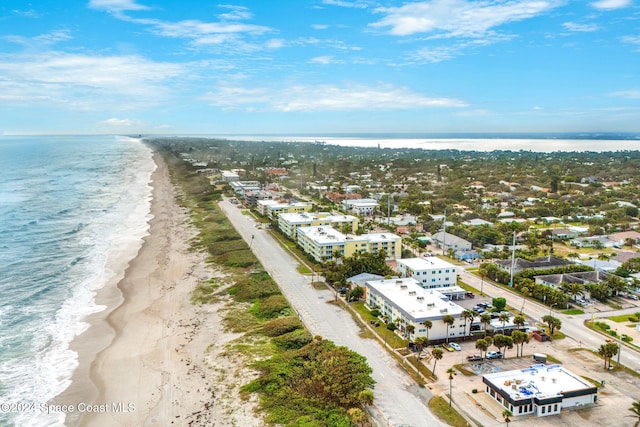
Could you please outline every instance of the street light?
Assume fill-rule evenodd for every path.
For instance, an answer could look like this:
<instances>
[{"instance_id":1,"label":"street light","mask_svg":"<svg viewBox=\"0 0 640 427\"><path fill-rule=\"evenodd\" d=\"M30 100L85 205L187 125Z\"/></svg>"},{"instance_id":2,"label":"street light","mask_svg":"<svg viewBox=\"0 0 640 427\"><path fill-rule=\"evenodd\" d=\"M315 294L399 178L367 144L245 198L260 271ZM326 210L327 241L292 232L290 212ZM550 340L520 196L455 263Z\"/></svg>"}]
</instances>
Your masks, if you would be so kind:
<instances>
[{"instance_id":1,"label":"street light","mask_svg":"<svg viewBox=\"0 0 640 427\"><path fill-rule=\"evenodd\" d=\"M617 363L617 367L619 370L620 366L620 362L621 346L621 336L622 335L618 334L618 330L616 327L616 335L618 338L618 346Z\"/></svg>"}]
</instances>

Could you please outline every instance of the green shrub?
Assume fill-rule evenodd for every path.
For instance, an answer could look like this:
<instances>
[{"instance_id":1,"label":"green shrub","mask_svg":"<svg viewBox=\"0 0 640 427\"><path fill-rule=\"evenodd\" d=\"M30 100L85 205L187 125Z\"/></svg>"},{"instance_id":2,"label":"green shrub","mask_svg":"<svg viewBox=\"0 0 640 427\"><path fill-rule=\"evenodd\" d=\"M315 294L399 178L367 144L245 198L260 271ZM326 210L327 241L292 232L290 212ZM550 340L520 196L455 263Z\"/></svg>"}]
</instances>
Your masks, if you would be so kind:
<instances>
[{"instance_id":1,"label":"green shrub","mask_svg":"<svg viewBox=\"0 0 640 427\"><path fill-rule=\"evenodd\" d=\"M249 311L258 318L265 319L276 317L281 314L285 314L285 310L288 312L289 305L285 297L279 294L272 295L262 300L256 301Z\"/></svg>"},{"instance_id":2,"label":"green shrub","mask_svg":"<svg viewBox=\"0 0 640 427\"><path fill-rule=\"evenodd\" d=\"M259 272L261 273L248 274L236 280L236 284L234 288L234 297L240 301L250 302L259 299L265 298L271 295L279 294L280 291L277 285L266 272Z\"/></svg>"},{"instance_id":3,"label":"green shrub","mask_svg":"<svg viewBox=\"0 0 640 427\"><path fill-rule=\"evenodd\" d=\"M382 314L381 313L378 309L375 309L371 311L371 315L377 318L378 317Z\"/></svg>"},{"instance_id":4,"label":"green shrub","mask_svg":"<svg viewBox=\"0 0 640 427\"><path fill-rule=\"evenodd\" d=\"M263 333L270 337L274 337L282 335L293 331L299 329L303 327L302 323L295 317L282 317L280 318L274 319L266 323L263 327Z\"/></svg>"},{"instance_id":5,"label":"green shrub","mask_svg":"<svg viewBox=\"0 0 640 427\"><path fill-rule=\"evenodd\" d=\"M284 350L294 350L302 348L313 340L313 336L307 331L302 329L297 329L293 331L276 337L272 339L275 345Z\"/></svg>"}]
</instances>

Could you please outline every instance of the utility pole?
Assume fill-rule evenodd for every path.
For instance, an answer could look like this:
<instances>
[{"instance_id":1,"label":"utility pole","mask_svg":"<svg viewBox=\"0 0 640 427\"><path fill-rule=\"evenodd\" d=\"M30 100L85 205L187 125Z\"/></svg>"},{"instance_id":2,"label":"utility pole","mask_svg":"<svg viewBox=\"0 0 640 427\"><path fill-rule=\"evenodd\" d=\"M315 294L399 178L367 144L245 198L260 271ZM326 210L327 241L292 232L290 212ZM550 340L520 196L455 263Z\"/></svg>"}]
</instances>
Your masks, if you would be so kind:
<instances>
[{"instance_id":1,"label":"utility pole","mask_svg":"<svg viewBox=\"0 0 640 427\"><path fill-rule=\"evenodd\" d=\"M513 282L515 263L515 247L516 237L516 233L514 230L513 234L512 253L511 261L510 276L510 280L509 284L512 288L513 286Z\"/></svg>"},{"instance_id":2,"label":"utility pole","mask_svg":"<svg viewBox=\"0 0 640 427\"><path fill-rule=\"evenodd\" d=\"M444 210L443 223L443 229L442 248L442 253L443 257L445 255L446 245L446 209Z\"/></svg>"}]
</instances>

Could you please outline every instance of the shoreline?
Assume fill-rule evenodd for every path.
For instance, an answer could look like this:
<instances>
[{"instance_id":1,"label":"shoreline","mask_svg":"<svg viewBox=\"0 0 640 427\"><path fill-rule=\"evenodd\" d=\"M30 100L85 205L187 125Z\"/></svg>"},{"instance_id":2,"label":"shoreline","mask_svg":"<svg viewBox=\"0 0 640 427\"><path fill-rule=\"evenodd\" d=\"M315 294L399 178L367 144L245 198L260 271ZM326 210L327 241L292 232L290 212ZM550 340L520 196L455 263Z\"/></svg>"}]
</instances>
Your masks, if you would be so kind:
<instances>
[{"instance_id":1,"label":"shoreline","mask_svg":"<svg viewBox=\"0 0 640 427\"><path fill-rule=\"evenodd\" d=\"M78 352L79 365L73 375L71 385L53 401L53 405L67 405L65 425L93 426L116 425L235 425L261 425L253 412L254 402L240 401L237 396L243 374L237 370L245 369L220 353L226 350L224 345L237 337L221 328L221 311L227 302L203 306L193 305L190 300L192 290L200 283L223 274L204 263L205 254L191 250L191 240L197 232L189 224L188 211L175 203L175 190L170 181L168 167L158 153L154 151L153 158L157 166L151 177L152 193L149 233L144 239L136 257L129 263L124 276L116 286L105 286L96 297L96 303L107 306L106 310L88 317L90 328L72 342L72 349ZM225 379L215 374L220 370L226 373Z\"/></svg>"}]
</instances>

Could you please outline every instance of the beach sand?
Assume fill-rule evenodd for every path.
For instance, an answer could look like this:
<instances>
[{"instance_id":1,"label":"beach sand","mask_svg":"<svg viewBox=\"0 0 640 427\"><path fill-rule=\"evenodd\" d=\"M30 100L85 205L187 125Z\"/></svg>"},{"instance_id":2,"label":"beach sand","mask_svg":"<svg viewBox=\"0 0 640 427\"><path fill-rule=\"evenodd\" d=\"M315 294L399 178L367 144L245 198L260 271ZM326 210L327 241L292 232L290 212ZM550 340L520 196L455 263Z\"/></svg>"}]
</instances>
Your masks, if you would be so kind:
<instances>
[{"instance_id":1,"label":"beach sand","mask_svg":"<svg viewBox=\"0 0 640 427\"><path fill-rule=\"evenodd\" d=\"M110 308L90 319L92 327L75 341L73 347L79 354L80 366L73 377L71 385L54 403L73 405L74 413L67 412L66 425L99 426L113 425L126 426L178 425L203 426L259 426L265 424L254 412L256 400L241 400L237 390L251 378L251 371L242 367L243 363L227 354L225 345L239 336L225 331L221 325L221 313L229 302L223 299L217 304L197 306L190 302L190 293L198 283L214 277L223 277L222 273L204 263L204 254L190 250L190 240L196 233L188 224L188 213L175 202L175 190L170 182L167 167L159 155L155 153L154 158L158 166L152 177L153 193L150 230L137 256L130 264L118 286L104 289L98 296L98 302Z\"/></svg>"}]
</instances>

